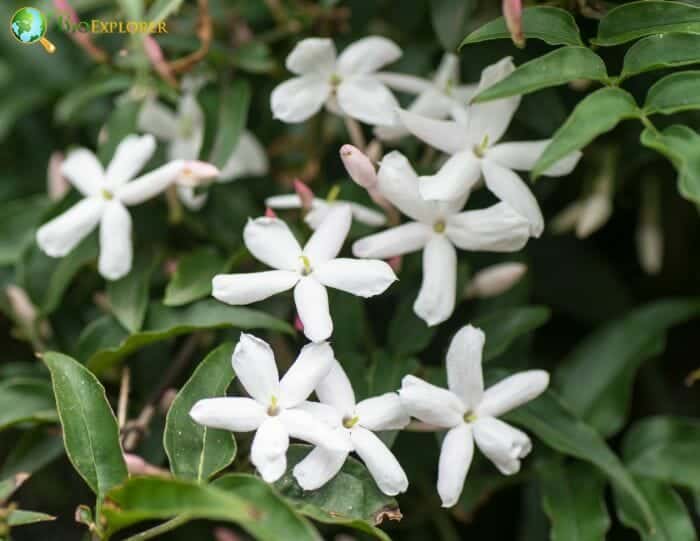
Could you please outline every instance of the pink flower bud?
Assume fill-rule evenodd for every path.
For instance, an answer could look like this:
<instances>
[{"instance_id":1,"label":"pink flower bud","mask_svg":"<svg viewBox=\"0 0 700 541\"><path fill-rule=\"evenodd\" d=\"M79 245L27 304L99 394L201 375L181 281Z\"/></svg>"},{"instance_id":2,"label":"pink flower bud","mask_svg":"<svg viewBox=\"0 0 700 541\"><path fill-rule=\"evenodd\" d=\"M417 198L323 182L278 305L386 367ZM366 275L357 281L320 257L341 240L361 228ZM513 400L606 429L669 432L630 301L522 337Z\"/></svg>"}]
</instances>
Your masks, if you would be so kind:
<instances>
[{"instance_id":1,"label":"pink flower bud","mask_svg":"<svg viewBox=\"0 0 700 541\"><path fill-rule=\"evenodd\" d=\"M298 314L295 314L294 325L294 327L297 331L302 332L304 331L304 326Z\"/></svg>"},{"instance_id":2,"label":"pink flower bud","mask_svg":"<svg viewBox=\"0 0 700 541\"><path fill-rule=\"evenodd\" d=\"M357 148L349 144L344 144L340 150L340 156L347 171L351 178L359 185L369 190L375 187L377 183L377 174L374 166L368 157Z\"/></svg>"},{"instance_id":3,"label":"pink flower bud","mask_svg":"<svg viewBox=\"0 0 700 541\"><path fill-rule=\"evenodd\" d=\"M153 36L148 35L144 37L144 49L148 58L156 71L163 79L172 85L176 85L177 84L173 73L169 65L165 60L161 47Z\"/></svg>"},{"instance_id":4,"label":"pink flower bud","mask_svg":"<svg viewBox=\"0 0 700 541\"><path fill-rule=\"evenodd\" d=\"M55 152L51 154L48 166L47 175L48 181L47 185L49 198L53 201L59 201L70 189L70 185L61 172L61 168L64 160L64 155L60 152Z\"/></svg>"},{"instance_id":5,"label":"pink flower bud","mask_svg":"<svg viewBox=\"0 0 700 541\"><path fill-rule=\"evenodd\" d=\"M214 531L214 537L216 541L242 541L241 537L240 537L231 530L227 528L217 527Z\"/></svg>"},{"instance_id":6,"label":"pink flower bud","mask_svg":"<svg viewBox=\"0 0 700 541\"><path fill-rule=\"evenodd\" d=\"M521 48L525 46L525 39L522 28L522 0L503 0L502 6L503 14L508 29L515 45Z\"/></svg>"},{"instance_id":7,"label":"pink flower bud","mask_svg":"<svg viewBox=\"0 0 700 541\"><path fill-rule=\"evenodd\" d=\"M387 262L394 272L396 273L400 272L402 265L402 256L395 256L388 259Z\"/></svg>"},{"instance_id":8,"label":"pink flower bud","mask_svg":"<svg viewBox=\"0 0 700 541\"><path fill-rule=\"evenodd\" d=\"M208 184L219 176L220 172L217 167L207 162L193 160L191 161L185 161L183 165L183 169L176 182L181 186L192 187L202 186Z\"/></svg>"},{"instance_id":9,"label":"pink flower bud","mask_svg":"<svg viewBox=\"0 0 700 541\"><path fill-rule=\"evenodd\" d=\"M466 296L469 298L487 298L496 296L501 294L513 287L523 276L527 270L527 266L521 263L513 262L508 262L489 266L476 273L472 278L466 290Z\"/></svg>"},{"instance_id":10,"label":"pink flower bud","mask_svg":"<svg viewBox=\"0 0 700 541\"><path fill-rule=\"evenodd\" d=\"M141 457L137 455L129 453L124 453L124 458L128 472L132 475L142 475L164 477L170 477L169 472L161 468L159 468L147 462Z\"/></svg>"},{"instance_id":11,"label":"pink flower bud","mask_svg":"<svg viewBox=\"0 0 700 541\"><path fill-rule=\"evenodd\" d=\"M168 277L172 277L177 270L179 264L179 260L175 258L169 258L164 261L163 265L163 269L165 273Z\"/></svg>"},{"instance_id":12,"label":"pink flower bud","mask_svg":"<svg viewBox=\"0 0 700 541\"><path fill-rule=\"evenodd\" d=\"M293 187L297 194L300 198L302 207L305 211L311 210L314 198L314 194L307 184L303 183L300 179L295 179L293 183Z\"/></svg>"},{"instance_id":13,"label":"pink flower bud","mask_svg":"<svg viewBox=\"0 0 700 541\"><path fill-rule=\"evenodd\" d=\"M268 207L265 211L265 217L272 218L277 218L277 217L276 213L272 209Z\"/></svg>"}]
</instances>

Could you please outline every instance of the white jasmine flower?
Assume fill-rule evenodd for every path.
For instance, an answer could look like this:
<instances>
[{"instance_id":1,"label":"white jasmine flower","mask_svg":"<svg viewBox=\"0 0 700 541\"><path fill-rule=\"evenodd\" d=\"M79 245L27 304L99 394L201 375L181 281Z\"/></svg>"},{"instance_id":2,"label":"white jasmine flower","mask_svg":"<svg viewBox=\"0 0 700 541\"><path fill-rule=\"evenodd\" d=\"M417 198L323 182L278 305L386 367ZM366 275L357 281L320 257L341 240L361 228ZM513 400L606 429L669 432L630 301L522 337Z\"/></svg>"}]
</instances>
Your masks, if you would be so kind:
<instances>
[{"instance_id":1,"label":"white jasmine flower","mask_svg":"<svg viewBox=\"0 0 700 541\"><path fill-rule=\"evenodd\" d=\"M326 287L330 287L363 297L375 296L385 291L397 278L389 266L384 261L337 258L350 228L352 217L350 206L344 205L333 207L302 249L298 242L286 224L277 218L262 217L249 221L244 230L244 241L248 249L255 258L277 270L255 273L218 275L212 280L213 297L232 305L245 305L262 300L272 295L294 288L294 301L307 338L315 342L326 340L332 334L333 326L329 311Z\"/></svg>"},{"instance_id":2,"label":"white jasmine flower","mask_svg":"<svg viewBox=\"0 0 700 541\"><path fill-rule=\"evenodd\" d=\"M414 376L405 376L399 393L404 408L414 417L426 423L448 430L443 441L440 455L437 488L444 507L452 507L459 499L473 455L474 443L504 475L513 475L520 470L520 460L530 453L532 446L529 437L523 432L496 418L534 399L548 387L549 374L542 370L533 370L517 373L484 390L481 362L485 337L482 331L469 325L461 329L451 342L446 359L447 377L449 390L438 387Z\"/></svg>"},{"instance_id":3,"label":"white jasmine flower","mask_svg":"<svg viewBox=\"0 0 700 541\"><path fill-rule=\"evenodd\" d=\"M50 257L64 257L99 224L100 228L100 252L98 266L100 274L108 280L116 280L128 274L132 265L131 216L125 207L139 204L161 193L172 183L191 175L205 165L208 171L211 165L179 160L172 161L138 178L131 180L150 159L155 149L155 141L151 135L140 136L129 135L119 144L109 165L105 171L94 153L83 148L72 151L63 163L61 170L63 175L86 197L62 214L43 225L37 232L37 241L41 249Z\"/></svg>"},{"instance_id":4,"label":"white jasmine flower","mask_svg":"<svg viewBox=\"0 0 700 541\"><path fill-rule=\"evenodd\" d=\"M452 53L445 53L437 70L432 80L401 74L380 72L377 77L392 89L418 95L416 99L411 103L407 110L417 115L438 119L443 119L449 116L451 110L455 107L462 107L474 96L477 84L459 85L459 57ZM410 133L404 126L381 126L374 129L375 135L384 141L394 141Z\"/></svg>"},{"instance_id":5,"label":"white jasmine flower","mask_svg":"<svg viewBox=\"0 0 700 541\"><path fill-rule=\"evenodd\" d=\"M154 99L146 100L139 114L139 128L168 143L168 159L196 160L200 154L204 136L205 125L203 112L196 97L199 84L185 85L185 91L179 99L177 114ZM241 177L265 175L269 167L265 150L257 139L251 132L244 130L240 135L239 141L216 178L218 182L229 182ZM196 186L178 185L178 194L183 203L192 210L198 210L206 203L207 193L195 193Z\"/></svg>"},{"instance_id":6,"label":"white jasmine flower","mask_svg":"<svg viewBox=\"0 0 700 541\"><path fill-rule=\"evenodd\" d=\"M346 205L350 207L353 218L359 222L371 226L383 226L386 222L386 217L381 213L360 204L349 201L335 199L331 198L325 199L313 197L311 204L311 210L304 216L304 220L312 229L316 229L326 217L332 208L342 205ZM297 194L271 196L265 200L266 207L274 209L300 209L304 207L301 197Z\"/></svg>"},{"instance_id":7,"label":"white jasmine flower","mask_svg":"<svg viewBox=\"0 0 700 541\"><path fill-rule=\"evenodd\" d=\"M280 381L272 349L267 343L253 335L242 333L232 357L233 370L250 397L222 397L199 400L190 411L190 416L198 423L209 427L237 432L256 431L251 448L251 461L266 482L274 482L284 474L287 464L286 456L290 436L316 445L323 445L336 451L343 452L348 448L346 441L324 424L299 407L313 391L316 385L326 376L334 360L334 353L327 342L307 344Z\"/></svg>"},{"instance_id":8,"label":"white jasmine flower","mask_svg":"<svg viewBox=\"0 0 700 541\"><path fill-rule=\"evenodd\" d=\"M499 203L486 209L462 212L467 196L448 202L426 201L420 197L418 176L408 161L401 153L395 151L386 155L381 163L378 175L378 188L382 195L404 214L415 220L356 241L353 246L353 253L358 257L389 258L423 249L423 280L419 294L414 304L414 312L431 326L439 324L449 318L455 307L457 280L457 256L455 247L465 250L482 250L498 252L507 252L519 250L525 245L529 236L529 225L527 220L505 203Z\"/></svg>"},{"instance_id":9,"label":"white jasmine flower","mask_svg":"<svg viewBox=\"0 0 700 541\"><path fill-rule=\"evenodd\" d=\"M336 451L324 445L318 446L294 467L293 473L303 490L314 490L320 488L337 474L351 451L355 451L364 462L382 492L391 496L405 492L408 486L408 480L398 461L384 443L373 433L378 431L403 429L411 419L403 409L398 393L391 392L356 403L354 392L347 376L340 364L335 360L328 374L316 388L316 393L321 403L307 402L300 406L311 414L332 426L349 444L350 451Z\"/></svg>"},{"instance_id":10,"label":"white jasmine flower","mask_svg":"<svg viewBox=\"0 0 700 541\"><path fill-rule=\"evenodd\" d=\"M532 234L539 237L544 227L544 221L537 201L525 183L513 170L530 170L551 140L515 142L497 144L505 132L520 102L520 96L471 105L467 109L453 108L454 121L435 120L406 111L399 111L400 119L410 132L437 149L451 155L436 175L420 177L420 193L427 200L448 200L460 197L469 192L483 175L486 187L498 197L530 221ZM506 58L483 70L477 93L503 79L514 70L511 58ZM582 155L577 151L562 159L543 174L551 176L562 176L570 173Z\"/></svg>"},{"instance_id":11,"label":"white jasmine flower","mask_svg":"<svg viewBox=\"0 0 700 541\"><path fill-rule=\"evenodd\" d=\"M309 38L298 43L286 59L286 68L297 76L277 86L271 94L271 105L274 117L288 123L303 122L321 109L325 105L333 112L351 117L370 125L392 125L396 123L395 113L398 103L390 91L376 76L376 71L383 66L393 62L401 56L401 49L393 42L383 37L371 36L359 40L348 46L338 58L333 41L329 39Z\"/></svg>"}]
</instances>

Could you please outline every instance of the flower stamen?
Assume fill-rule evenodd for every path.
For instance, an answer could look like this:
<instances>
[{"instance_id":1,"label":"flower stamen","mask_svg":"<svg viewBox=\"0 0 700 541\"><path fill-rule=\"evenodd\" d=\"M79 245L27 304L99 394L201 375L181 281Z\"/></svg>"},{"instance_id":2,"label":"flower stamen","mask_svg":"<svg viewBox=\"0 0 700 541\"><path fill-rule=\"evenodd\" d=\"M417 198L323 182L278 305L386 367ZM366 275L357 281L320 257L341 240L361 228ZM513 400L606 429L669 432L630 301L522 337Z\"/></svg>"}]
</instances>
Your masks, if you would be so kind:
<instances>
[{"instance_id":1,"label":"flower stamen","mask_svg":"<svg viewBox=\"0 0 700 541\"><path fill-rule=\"evenodd\" d=\"M114 196L114 194L110 191L106 189L102 189L101 191L101 195L107 200L112 200Z\"/></svg>"},{"instance_id":2,"label":"flower stamen","mask_svg":"<svg viewBox=\"0 0 700 541\"><path fill-rule=\"evenodd\" d=\"M464 414L463 418L464 422L469 423L473 423L477 418L476 414L470 411L469 411Z\"/></svg>"},{"instance_id":3,"label":"flower stamen","mask_svg":"<svg viewBox=\"0 0 700 541\"><path fill-rule=\"evenodd\" d=\"M474 154L479 158L483 158L488 147L489 143L489 139L488 134L484 136L482 141L479 145L475 145L473 149Z\"/></svg>"},{"instance_id":4,"label":"flower stamen","mask_svg":"<svg viewBox=\"0 0 700 541\"><path fill-rule=\"evenodd\" d=\"M310 261L307 256L303 255L299 256L299 257L302 262L303 266L301 273L303 276L307 276L312 273L312 269Z\"/></svg>"},{"instance_id":5,"label":"flower stamen","mask_svg":"<svg viewBox=\"0 0 700 541\"><path fill-rule=\"evenodd\" d=\"M267 415L271 416L275 416L279 415L280 411L280 409L278 405L278 401L276 396L273 395L271 398L270 405L267 411Z\"/></svg>"},{"instance_id":6,"label":"flower stamen","mask_svg":"<svg viewBox=\"0 0 700 541\"><path fill-rule=\"evenodd\" d=\"M355 426L359 420L359 416L355 416L353 417L347 417L343 419L343 426L348 429L350 429Z\"/></svg>"},{"instance_id":7,"label":"flower stamen","mask_svg":"<svg viewBox=\"0 0 700 541\"><path fill-rule=\"evenodd\" d=\"M434 223L433 228L436 233L444 233L446 226L445 221L441 220Z\"/></svg>"},{"instance_id":8,"label":"flower stamen","mask_svg":"<svg viewBox=\"0 0 700 541\"><path fill-rule=\"evenodd\" d=\"M339 185L334 185L329 192L326 198L327 203L332 203L336 201L340 193L341 189Z\"/></svg>"}]
</instances>

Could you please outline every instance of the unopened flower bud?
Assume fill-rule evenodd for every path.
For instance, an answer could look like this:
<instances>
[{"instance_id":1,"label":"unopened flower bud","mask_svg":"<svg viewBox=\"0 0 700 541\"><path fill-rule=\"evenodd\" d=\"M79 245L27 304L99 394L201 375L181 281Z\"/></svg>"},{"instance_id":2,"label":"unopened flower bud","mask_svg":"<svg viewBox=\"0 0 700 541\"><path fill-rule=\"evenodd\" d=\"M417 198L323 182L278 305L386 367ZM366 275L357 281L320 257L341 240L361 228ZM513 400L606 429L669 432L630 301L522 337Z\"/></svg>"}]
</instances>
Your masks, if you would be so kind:
<instances>
[{"instance_id":1,"label":"unopened flower bud","mask_svg":"<svg viewBox=\"0 0 700 541\"><path fill-rule=\"evenodd\" d=\"M177 83L169 65L165 60L162 50L160 46L154 37L150 35L146 35L143 39L144 49L149 60L158 74L171 85L176 86Z\"/></svg>"},{"instance_id":2,"label":"unopened flower bud","mask_svg":"<svg viewBox=\"0 0 700 541\"><path fill-rule=\"evenodd\" d=\"M241 539L238 535L228 528L219 527L214 529L214 537L216 541L241 541Z\"/></svg>"},{"instance_id":3,"label":"unopened flower bud","mask_svg":"<svg viewBox=\"0 0 700 541\"><path fill-rule=\"evenodd\" d=\"M523 48L525 45L525 39L522 28L522 0L503 0L502 5L503 15L505 19L507 27L511 35L514 44L518 47Z\"/></svg>"},{"instance_id":4,"label":"unopened flower bud","mask_svg":"<svg viewBox=\"0 0 700 541\"><path fill-rule=\"evenodd\" d=\"M659 184L651 180L647 180L643 185L639 222L636 234L637 251L640 265L647 274L658 274L662 268L663 260L663 233L660 225Z\"/></svg>"},{"instance_id":5,"label":"unopened flower bud","mask_svg":"<svg viewBox=\"0 0 700 541\"><path fill-rule=\"evenodd\" d=\"M295 315L294 323L294 327L297 331L302 332L304 331L304 326L298 314Z\"/></svg>"},{"instance_id":6,"label":"unopened flower bud","mask_svg":"<svg viewBox=\"0 0 700 541\"><path fill-rule=\"evenodd\" d=\"M387 262L394 272L396 273L400 272L402 265L403 257L399 255L400 256L395 256L388 259Z\"/></svg>"},{"instance_id":7,"label":"unopened flower bud","mask_svg":"<svg viewBox=\"0 0 700 541\"><path fill-rule=\"evenodd\" d=\"M272 218L277 218L277 216L273 209L267 207L265 211L265 217Z\"/></svg>"},{"instance_id":8,"label":"unopened flower bud","mask_svg":"<svg viewBox=\"0 0 700 541\"><path fill-rule=\"evenodd\" d=\"M295 191L299 197L301 201L302 210L307 211L311 210L314 198L314 194L310 187L299 179L294 179L293 186Z\"/></svg>"},{"instance_id":9,"label":"unopened flower bud","mask_svg":"<svg viewBox=\"0 0 700 541\"><path fill-rule=\"evenodd\" d=\"M124 453L124 460L126 464L128 472L132 475L142 475L162 477L170 477L169 472L161 468L155 466L147 462L141 457L137 455L129 453Z\"/></svg>"},{"instance_id":10,"label":"unopened flower bud","mask_svg":"<svg viewBox=\"0 0 700 541\"><path fill-rule=\"evenodd\" d=\"M177 184L187 187L194 187L206 185L219 176L220 172L216 166L206 162L195 160L185 161L183 167L182 171L176 180Z\"/></svg>"},{"instance_id":11,"label":"unopened flower bud","mask_svg":"<svg viewBox=\"0 0 700 541\"><path fill-rule=\"evenodd\" d=\"M488 298L500 295L514 286L523 276L527 270L526 264L515 262L507 262L490 266L483 269L475 274L468 285L465 294L467 298Z\"/></svg>"},{"instance_id":12,"label":"unopened flower bud","mask_svg":"<svg viewBox=\"0 0 700 541\"><path fill-rule=\"evenodd\" d=\"M576 229L576 236L582 239L587 237L602 227L608 220L612 213L612 203L608 196L603 194L594 193L584 201L579 220Z\"/></svg>"},{"instance_id":13,"label":"unopened flower bud","mask_svg":"<svg viewBox=\"0 0 700 541\"><path fill-rule=\"evenodd\" d=\"M347 171L351 178L359 185L367 189L372 189L377 183L377 174L374 166L368 157L357 148L348 144L344 144L340 150L340 156Z\"/></svg>"},{"instance_id":14,"label":"unopened flower bud","mask_svg":"<svg viewBox=\"0 0 700 541\"><path fill-rule=\"evenodd\" d=\"M27 326L31 326L37 317L37 310L29 298L25 290L20 287L10 283L5 290L6 294L13 312L18 322L22 325Z\"/></svg>"},{"instance_id":15,"label":"unopened flower bud","mask_svg":"<svg viewBox=\"0 0 700 541\"><path fill-rule=\"evenodd\" d=\"M51 154L48 165L47 174L47 189L49 197L52 201L59 201L70 189L70 185L61 172L61 168L64 160L64 155L60 152L55 152Z\"/></svg>"},{"instance_id":16,"label":"unopened flower bud","mask_svg":"<svg viewBox=\"0 0 700 541\"><path fill-rule=\"evenodd\" d=\"M583 208L582 201L575 201L560 212L550 221L550 229L556 234L562 234L573 230L580 219Z\"/></svg>"}]
</instances>

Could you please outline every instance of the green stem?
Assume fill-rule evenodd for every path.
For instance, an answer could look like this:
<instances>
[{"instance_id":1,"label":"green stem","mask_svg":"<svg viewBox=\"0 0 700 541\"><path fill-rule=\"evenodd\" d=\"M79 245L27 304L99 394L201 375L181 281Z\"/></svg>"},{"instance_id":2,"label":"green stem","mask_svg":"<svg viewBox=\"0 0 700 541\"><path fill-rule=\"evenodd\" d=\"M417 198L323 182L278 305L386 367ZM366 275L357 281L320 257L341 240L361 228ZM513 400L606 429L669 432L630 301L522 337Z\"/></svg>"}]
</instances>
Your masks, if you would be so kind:
<instances>
[{"instance_id":1,"label":"green stem","mask_svg":"<svg viewBox=\"0 0 700 541\"><path fill-rule=\"evenodd\" d=\"M153 538L157 536L172 530L182 525L188 521L190 517L186 515L181 515L159 525L124 539L124 541L142 541Z\"/></svg>"},{"instance_id":2,"label":"green stem","mask_svg":"<svg viewBox=\"0 0 700 541\"><path fill-rule=\"evenodd\" d=\"M644 126L646 128L653 132L658 134L658 130L656 127L646 115L642 112L640 112L639 118L642 123Z\"/></svg>"}]
</instances>

